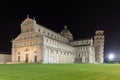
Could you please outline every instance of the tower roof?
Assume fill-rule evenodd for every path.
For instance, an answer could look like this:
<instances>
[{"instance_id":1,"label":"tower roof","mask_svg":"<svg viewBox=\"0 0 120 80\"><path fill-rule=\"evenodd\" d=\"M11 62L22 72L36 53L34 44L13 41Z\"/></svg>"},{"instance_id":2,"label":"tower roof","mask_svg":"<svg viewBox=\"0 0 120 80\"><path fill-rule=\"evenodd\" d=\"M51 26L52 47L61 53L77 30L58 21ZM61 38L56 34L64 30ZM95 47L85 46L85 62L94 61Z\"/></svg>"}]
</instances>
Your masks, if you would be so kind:
<instances>
[{"instance_id":1,"label":"tower roof","mask_svg":"<svg viewBox=\"0 0 120 80\"><path fill-rule=\"evenodd\" d=\"M99 25L96 27L96 31L99 30L103 30L103 26L101 25Z\"/></svg>"}]
</instances>

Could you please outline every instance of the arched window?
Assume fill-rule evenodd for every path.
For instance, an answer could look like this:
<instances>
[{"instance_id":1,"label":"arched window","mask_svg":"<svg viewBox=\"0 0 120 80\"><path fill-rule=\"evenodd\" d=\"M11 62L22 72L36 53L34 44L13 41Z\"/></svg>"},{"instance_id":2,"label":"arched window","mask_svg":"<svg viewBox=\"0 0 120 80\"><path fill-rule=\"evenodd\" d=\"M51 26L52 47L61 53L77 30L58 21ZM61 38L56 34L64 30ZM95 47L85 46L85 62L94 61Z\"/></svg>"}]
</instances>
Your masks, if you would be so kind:
<instances>
[{"instance_id":1,"label":"arched window","mask_svg":"<svg viewBox=\"0 0 120 80\"><path fill-rule=\"evenodd\" d=\"M35 36L38 37L38 35Z\"/></svg>"},{"instance_id":2,"label":"arched window","mask_svg":"<svg viewBox=\"0 0 120 80\"><path fill-rule=\"evenodd\" d=\"M51 50L51 53L53 53L53 50Z\"/></svg>"},{"instance_id":3,"label":"arched window","mask_svg":"<svg viewBox=\"0 0 120 80\"><path fill-rule=\"evenodd\" d=\"M40 29L38 29L38 32L40 32Z\"/></svg>"},{"instance_id":4,"label":"arched window","mask_svg":"<svg viewBox=\"0 0 120 80\"><path fill-rule=\"evenodd\" d=\"M53 37L53 34L51 34L51 37Z\"/></svg>"},{"instance_id":5,"label":"arched window","mask_svg":"<svg viewBox=\"0 0 120 80\"><path fill-rule=\"evenodd\" d=\"M80 58L80 53L79 56Z\"/></svg>"},{"instance_id":6,"label":"arched window","mask_svg":"<svg viewBox=\"0 0 120 80\"><path fill-rule=\"evenodd\" d=\"M18 55L20 55L20 52L18 52Z\"/></svg>"},{"instance_id":7,"label":"arched window","mask_svg":"<svg viewBox=\"0 0 120 80\"><path fill-rule=\"evenodd\" d=\"M26 29L26 32L29 32L29 29Z\"/></svg>"}]
</instances>

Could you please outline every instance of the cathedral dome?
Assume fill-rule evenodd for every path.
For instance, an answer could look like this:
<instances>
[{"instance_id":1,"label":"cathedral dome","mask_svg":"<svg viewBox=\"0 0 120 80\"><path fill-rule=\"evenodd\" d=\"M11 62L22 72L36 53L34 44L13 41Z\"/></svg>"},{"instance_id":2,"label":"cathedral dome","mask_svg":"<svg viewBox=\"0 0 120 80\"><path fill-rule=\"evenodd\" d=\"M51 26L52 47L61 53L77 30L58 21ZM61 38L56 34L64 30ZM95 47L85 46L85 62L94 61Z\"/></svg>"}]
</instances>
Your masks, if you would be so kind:
<instances>
[{"instance_id":1,"label":"cathedral dome","mask_svg":"<svg viewBox=\"0 0 120 80\"><path fill-rule=\"evenodd\" d=\"M62 30L60 34L66 38L70 40L73 40L73 37L71 33L67 28L67 26L65 26L63 30Z\"/></svg>"}]
</instances>

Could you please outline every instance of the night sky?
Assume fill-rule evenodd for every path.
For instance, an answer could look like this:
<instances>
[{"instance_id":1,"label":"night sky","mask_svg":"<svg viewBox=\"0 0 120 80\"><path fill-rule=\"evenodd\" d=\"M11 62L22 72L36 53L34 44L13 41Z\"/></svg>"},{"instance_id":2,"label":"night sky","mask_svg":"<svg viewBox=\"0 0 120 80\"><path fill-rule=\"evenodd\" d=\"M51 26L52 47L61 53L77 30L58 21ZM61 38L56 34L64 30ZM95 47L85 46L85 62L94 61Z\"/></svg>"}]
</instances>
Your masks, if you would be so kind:
<instances>
[{"instance_id":1,"label":"night sky","mask_svg":"<svg viewBox=\"0 0 120 80\"><path fill-rule=\"evenodd\" d=\"M104 52L106 55L112 52L119 56L120 52L120 3L118 2L110 2L99 0L94 1L94 0L85 1L81 1L81 0L75 2L75 0L71 1L57 1L59 0L54 1L48 0L50 1L40 0L31 0L33 1L27 0L14 0L16 1L9 0L10 1L6 0L0 2L0 52L11 52L11 40L16 38L20 32L20 25L22 21L26 18L27 14L29 14L31 18L35 17L38 24L40 24L47 27L48 28L54 30L55 32L59 32L63 29L64 25L67 25L69 30L70 30L74 37L74 39L80 39L87 38L93 36L94 36L94 32L95 30L100 28L104 30L105 32L105 52Z\"/></svg>"}]
</instances>

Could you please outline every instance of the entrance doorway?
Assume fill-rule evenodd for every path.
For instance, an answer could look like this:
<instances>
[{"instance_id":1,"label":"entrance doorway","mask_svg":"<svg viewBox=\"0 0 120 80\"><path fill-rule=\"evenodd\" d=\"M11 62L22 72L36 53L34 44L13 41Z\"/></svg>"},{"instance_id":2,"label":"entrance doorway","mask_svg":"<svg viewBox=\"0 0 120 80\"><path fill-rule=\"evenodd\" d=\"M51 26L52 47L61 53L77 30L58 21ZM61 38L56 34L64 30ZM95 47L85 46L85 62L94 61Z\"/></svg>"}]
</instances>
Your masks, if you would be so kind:
<instances>
[{"instance_id":1,"label":"entrance doorway","mask_svg":"<svg viewBox=\"0 0 120 80\"><path fill-rule=\"evenodd\" d=\"M28 54L26 54L25 57L25 62L28 63Z\"/></svg>"},{"instance_id":2,"label":"entrance doorway","mask_svg":"<svg viewBox=\"0 0 120 80\"><path fill-rule=\"evenodd\" d=\"M18 62L20 62L20 56L18 56Z\"/></svg>"},{"instance_id":3,"label":"entrance doorway","mask_svg":"<svg viewBox=\"0 0 120 80\"><path fill-rule=\"evenodd\" d=\"M37 55L34 55L34 62L37 62Z\"/></svg>"}]
</instances>

